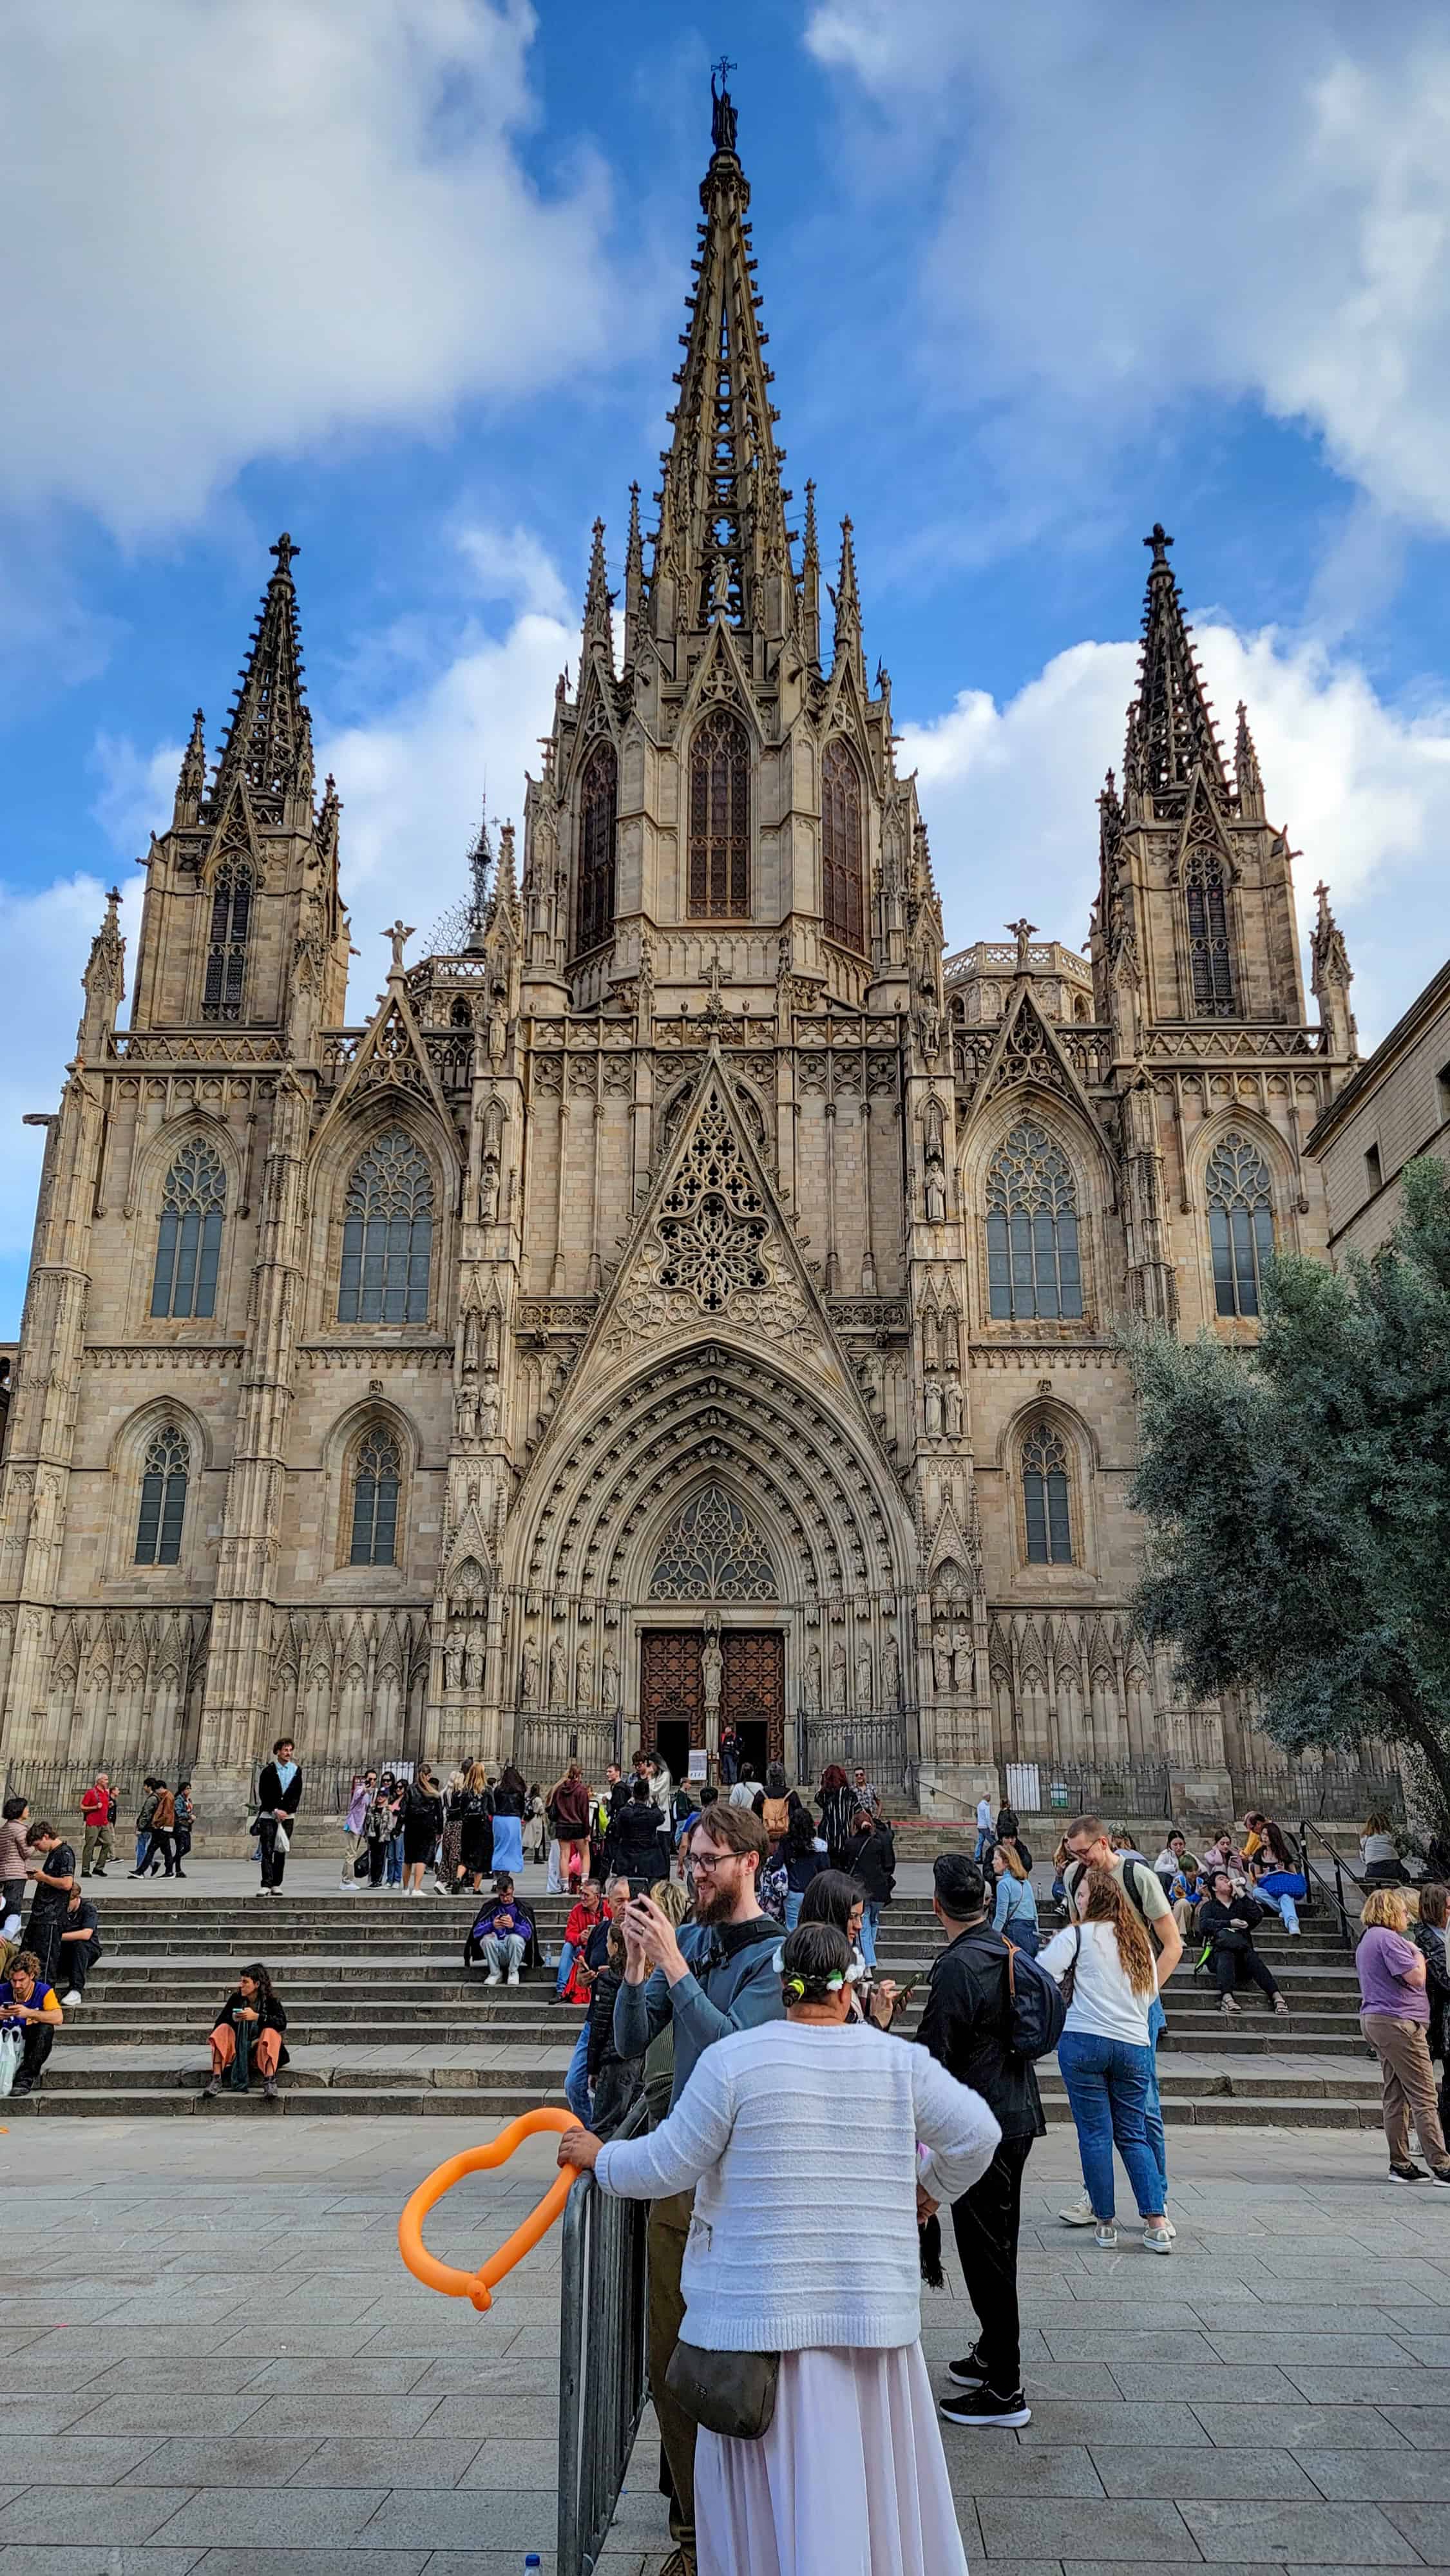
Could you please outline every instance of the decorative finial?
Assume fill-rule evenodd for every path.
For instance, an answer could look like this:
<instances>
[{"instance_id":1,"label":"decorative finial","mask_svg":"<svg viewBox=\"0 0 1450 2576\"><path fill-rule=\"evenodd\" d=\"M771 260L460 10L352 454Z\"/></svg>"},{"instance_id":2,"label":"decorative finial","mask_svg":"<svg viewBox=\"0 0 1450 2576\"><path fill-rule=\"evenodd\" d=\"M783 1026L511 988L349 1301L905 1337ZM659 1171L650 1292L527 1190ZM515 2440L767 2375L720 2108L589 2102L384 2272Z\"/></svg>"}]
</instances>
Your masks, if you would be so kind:
<instances>
[{"instance_id":1,"label":"decorative finial","mask_svg":"<svg viewBox=\"0 0 1450 2576\"><path fill-rule=\"evenodd\" d=\"M1167 534L1161 522L1155 522L1151 532L1142 542L1151 549L1154 568L1161 566L1166 568L1167 562L1166 550L1173 545L1174 539Z\"/></svg>"},{"instance_id":2,"label":"decorative finial","mask_svg":"<svg viewBox=\"0 0 1450 2576\"><path fill-rule=\"evenodd\" d=\"M729 73L738 66L723 55L711 70L712 112L712 142L716 153L736 154L737 116L726 85Z\"/></svg>"},{"instance_id":3,"label":"decorative finial","mask_svg":"<svg viewBox=\"0 0 1450 2576\"><path fill-rule=\"evenodd\" d=\"M277 558L279 574L289 575L291 562L301 550L291 539L289 534L285 530L269 551Z\"/></svg>"},{"instance_id":4,"label":"decorative finial","mask_svg":"<svg viewBox=\"0 0 1450 2576\"><path fill-rule=\"evenodd\" d=\"M414 926L406 926L399 917L391 926L380 934L392 942L391 972L396 973L403 971L404 961L403 953L406 942L415 934Z\"/></svg>"}]
</instances>

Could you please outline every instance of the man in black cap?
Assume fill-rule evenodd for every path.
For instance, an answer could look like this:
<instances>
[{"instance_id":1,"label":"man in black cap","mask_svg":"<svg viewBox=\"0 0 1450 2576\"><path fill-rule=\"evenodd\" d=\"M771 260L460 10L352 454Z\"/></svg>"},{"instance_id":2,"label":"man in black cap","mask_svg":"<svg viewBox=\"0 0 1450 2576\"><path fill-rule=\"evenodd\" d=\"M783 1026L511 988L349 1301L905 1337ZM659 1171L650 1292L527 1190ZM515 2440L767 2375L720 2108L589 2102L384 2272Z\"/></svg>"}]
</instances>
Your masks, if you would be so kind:
<instances>
[{"instance_id":1,"label":"man in black cap","mask_svg":"<svg viewBox=\"0 0 1450 2576\"><path fill-rule=\"evenodd\" d=\"M991 1925L986 1878L974 1859L955 1853L939 1855L934 1864L934 1910L948 1939L931 1972L930 1991L916 2037L954 2078L980 2092L1000 2124L1002 2138L987 2173L952 2207L953 2228L968 2293L981 2329L973 2352L947 2367L956 2389L938 2402L947 2421L967 2426L1020 2428L1032 2419L1021 2383L1017 2258L1022 2179L1028 2153L1045 2126L1034 2066L1012 2048L1007 1944Z\"/></svg>"}]
</instances>

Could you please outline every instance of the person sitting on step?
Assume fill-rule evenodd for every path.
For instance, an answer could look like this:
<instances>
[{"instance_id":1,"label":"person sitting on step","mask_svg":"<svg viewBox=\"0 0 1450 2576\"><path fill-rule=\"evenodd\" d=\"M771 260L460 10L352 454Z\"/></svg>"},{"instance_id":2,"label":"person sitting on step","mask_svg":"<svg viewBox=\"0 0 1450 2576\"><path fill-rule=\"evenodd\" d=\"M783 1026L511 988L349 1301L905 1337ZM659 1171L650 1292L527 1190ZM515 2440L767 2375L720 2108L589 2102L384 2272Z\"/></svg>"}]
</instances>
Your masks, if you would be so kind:
<instances>
[{"instance_id":1,"label":"person sitting on step","mask_svg":"<svg viewBox=\"0 0 1450 2576\"><path fill-rule=\"evenodd\" d=\"M1259 1986L1277 2015L1288 2014L1288 2005L1253 1944L1253 1931L1264 1919L1264 1910L1253 1898L1236 1893L1229 1872L1220 1869L1213 1878L1210 1895L1199 1909L1197 1930L1207 1945L1225 2017L1237 2015L1241 2008L1235 1999L1235 1987L1246 1979Z\"/></svg>"},{"instance_id":2,"label":"person sitting on step","mask_svg":"<svg viewBox=\"0 0 1450 2576\"><path fill-rule=\"evenodd\" d=\"M63 2011L51 1985L41 1976L41 1963L33 1951L23 1949L11 1958L7 1974L0 1982L0 2030L20 2028L24 2038L19 2067L11 2089L14 2095L28 2095L42 2082L44 2068L53 2044L55 2030L63 2025Z\"/></svg>"},{"instance_id":3,"label":"person sitting on step","mask_svg":"<svg viewBox=\"0 0 1450 2576\"><path fill-rule=\"evenodd\" d=\"M290 2061L284 2038L288 2018L264 1964L257 1962L239 1972L237 1987L225 1997L210 2033L212 2075L203 2090L206 2098L217 2098L229 2069L230 2090L247 2091L251 2074L261 2074L264 2099L277 2099L277 2070Z\"/></svg>"},{"instance_id":4,"label":"person sitting on step","mask_svg":"<svg viewBox=\"0 0 1450 2576\"><path fill-rule=\"evenodd\" d=\"M534 1925L515 1896L513 1878L502 1873L495 1879L495 1895L473 1922L465 1947L465 1966L482 1960L488 1968L486 1983L493 1987L502 1983L506 1967L509 1986L520 1984L520 1971L534 1945Z\"/></svg>"}]
</instances>

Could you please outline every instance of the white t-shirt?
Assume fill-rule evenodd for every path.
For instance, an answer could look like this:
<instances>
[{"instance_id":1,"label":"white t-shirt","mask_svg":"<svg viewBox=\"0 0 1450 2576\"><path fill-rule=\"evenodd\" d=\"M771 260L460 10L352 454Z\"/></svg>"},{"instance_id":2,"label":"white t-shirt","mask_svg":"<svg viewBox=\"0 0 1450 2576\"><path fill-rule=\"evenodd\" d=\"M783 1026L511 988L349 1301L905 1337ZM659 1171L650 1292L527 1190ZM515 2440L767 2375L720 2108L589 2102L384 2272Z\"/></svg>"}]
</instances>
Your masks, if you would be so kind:
<instances>
[{"instance_id":1,"label":"white t-shirt","mask_svg":"<svg viewBox=\"0 0 1450 2576\"><path fill-rule=\"evenodd\" d=\"M1072 1999L1067 2010L1065 2032L1109 2038L1144 2047L1149 2045L1149 2014L1156 1991L1156 1965L1154 1987L1143 1993L1134 1992L1122 1967L1115 1932L1109 1923L1093 1922L1080 1925L1081 1938ZM1073 1928L1065 1928L1038 1952L1038 1964L1059 1981L1073 1960L1077 1935Z\"/></svg>"}]
</instances>

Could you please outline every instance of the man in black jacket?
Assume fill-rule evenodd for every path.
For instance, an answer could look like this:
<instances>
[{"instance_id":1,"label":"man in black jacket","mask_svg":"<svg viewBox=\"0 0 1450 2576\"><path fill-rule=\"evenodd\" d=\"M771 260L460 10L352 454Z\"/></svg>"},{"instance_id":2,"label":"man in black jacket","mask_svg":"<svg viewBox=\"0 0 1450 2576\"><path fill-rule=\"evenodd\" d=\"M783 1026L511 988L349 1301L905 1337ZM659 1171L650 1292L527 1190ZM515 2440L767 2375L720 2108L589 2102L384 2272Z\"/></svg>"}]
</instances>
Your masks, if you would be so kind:
<instances>
[{"instance_id":1,"label":"man in black jacket","mask_svg":"<svg viewBox=\"0 0 1450 2576\"><path fill-rule=\"evenodd\" d=\"M289 1836L302 1794L302 1770L295 1760L293 1740L285 1737L274 1744L271 1760L262 1768L258 1786L257 1809L261 1867L261 1892L276 1892L282 1884L287 1854L276 1850L279 1826L286 1829Z\"/></svg>"},{"instance_id":2,"label":"man in black jacket","mask_svg":"<svg viewBox=\"0 0 1450 2576\"><path fill-rule=\"evenodd\" d=\"M958 2391L938 2401L943 2417L961 2425L1021 2427L1032 2419L1021 2384L1017 2257L1023 2170L1034 2140L1046 2132L1034 2065L1011 2047L1008 1946L991 1927L984 1872L965 1854L942 1854L934 1863L934 1909L948 1940L935 1961L917 2039L954 2078L979 2092L1001 2125L1002 2139L986 2174L952 2206L953 2227L968 2294L980 2323L977 2344L965 2359L948 2365Z\"/></svg>"}]
</instances>

